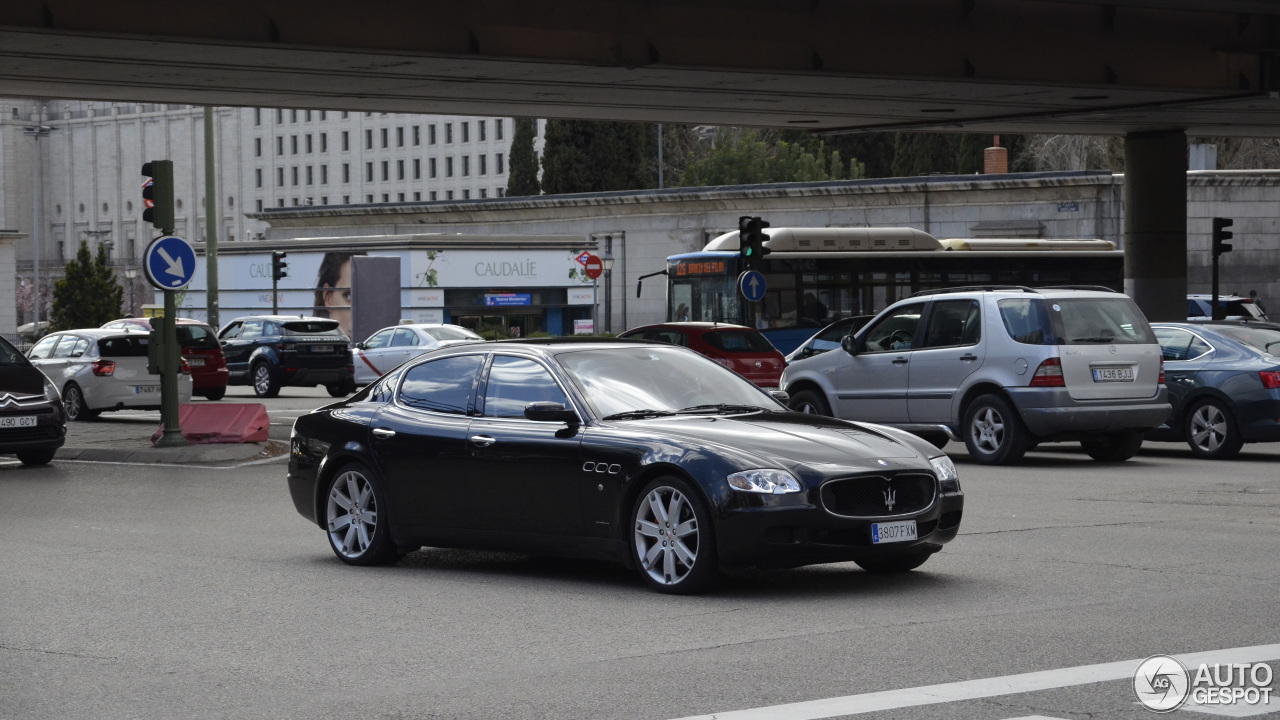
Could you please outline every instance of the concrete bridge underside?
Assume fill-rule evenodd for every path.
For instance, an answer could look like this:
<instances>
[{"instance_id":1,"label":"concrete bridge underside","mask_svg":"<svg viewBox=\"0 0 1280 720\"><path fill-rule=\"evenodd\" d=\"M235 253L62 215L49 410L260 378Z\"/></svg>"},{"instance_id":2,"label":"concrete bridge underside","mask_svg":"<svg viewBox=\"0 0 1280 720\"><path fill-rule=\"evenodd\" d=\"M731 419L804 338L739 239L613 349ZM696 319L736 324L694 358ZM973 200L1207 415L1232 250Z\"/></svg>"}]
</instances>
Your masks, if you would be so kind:
<instances>
[{"instance_id":1,"label":"concrete bridge underside","mask_svg":"<svg viewBox=\"0 0 1280 720\"><path fill-rule=\"evenodd\" d=\"M1125 242L1162 252L1136 252L1130 273L1135 292L1153 318L1170 319L1184 312L1177 288L1185 277L1185 203L1180 221L1167 215L1178 200L1159 190L1158 174L1185 169L1184 135L1280 136L1280 9L1270 0L898 0L473 0L469 2L225 0L219 3L140 0L8 0L0 5L0 95L219 105L553 117L785 127L821 132L908 130L1125 134L1141 191L1126 193L1135 220Z\"/></svg>"}]
</instances>

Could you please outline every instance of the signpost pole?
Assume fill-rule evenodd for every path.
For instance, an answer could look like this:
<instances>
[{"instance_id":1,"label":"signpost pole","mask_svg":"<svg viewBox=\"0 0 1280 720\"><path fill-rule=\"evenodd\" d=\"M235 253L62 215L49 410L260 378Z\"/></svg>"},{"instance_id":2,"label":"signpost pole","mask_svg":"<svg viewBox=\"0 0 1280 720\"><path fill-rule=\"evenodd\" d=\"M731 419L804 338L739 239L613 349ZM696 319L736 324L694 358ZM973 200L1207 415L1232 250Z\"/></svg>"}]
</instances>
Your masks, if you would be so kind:
<instances>
[{"instance_id":1,"label":"signpost pole","mask_svg":"<svg viewBox=\"0 0 1280 720\"><path fill-rule=\"evenodd\" d=\"M179 405L178 398L178 377L180 365L180 352L176 332L176 299L174 291L164 290L164 314L162 322L161 375L161 406L162 434L155 444L158 447L184 446L188 444L180 430L178 416Z\"/></svg>"},{"instance_id":2,"label":"signpost pole","mask_svg":"<svg viewBox=\"0 0 1280 720\"><path fill-rule=\"evenodd\" d=\"M164 293L163 317L153 320L152 343L156 346L148 350L156 362L149 364L150 372L161 374L161 410L162 426L161 435L154 444L159 447L185 446L187 442L182 435L179 422L179 376L182 360L176 331L177 305L176 291L190 284L195 271L196 257L191 246L181 238L165 235L153 241L144 252L143 270L149 282Z\"/></svg>"}]
</instances>

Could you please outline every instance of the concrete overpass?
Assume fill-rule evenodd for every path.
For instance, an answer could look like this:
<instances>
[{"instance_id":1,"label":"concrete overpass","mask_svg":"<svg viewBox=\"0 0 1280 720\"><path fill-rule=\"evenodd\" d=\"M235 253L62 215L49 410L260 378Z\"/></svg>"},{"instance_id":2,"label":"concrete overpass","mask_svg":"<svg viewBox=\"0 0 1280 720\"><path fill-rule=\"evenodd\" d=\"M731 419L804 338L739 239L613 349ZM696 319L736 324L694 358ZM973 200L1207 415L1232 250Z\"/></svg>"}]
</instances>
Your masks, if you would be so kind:
<instances>
[{"instance_id":1,"label":"concrete overpass","mask_svg":"<svg viewBox=\"0 0 1280 720\"><path fill-rule=\"evenodd\" d=\"M1268 0L664 0L474 0L470 2L229 0L219 3L140 0L8 0L0 6L0 95L399 112L465 113L790 127L820 132L891 130L1126 134L1126 241L1131 291L1153 318L1172 319L1184 312L1186 220L1185 135L1280 136L1280 7Z\"/></svg>"}]
</instances>

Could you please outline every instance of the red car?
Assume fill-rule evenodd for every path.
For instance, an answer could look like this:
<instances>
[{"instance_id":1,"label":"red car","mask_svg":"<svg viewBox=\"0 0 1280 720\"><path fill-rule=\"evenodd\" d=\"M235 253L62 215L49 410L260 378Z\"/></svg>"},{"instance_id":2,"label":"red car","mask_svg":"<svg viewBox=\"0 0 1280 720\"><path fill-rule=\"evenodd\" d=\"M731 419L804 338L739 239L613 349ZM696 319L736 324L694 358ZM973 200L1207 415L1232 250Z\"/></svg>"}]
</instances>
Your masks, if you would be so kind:
<instances>
[{"instance_id":1,"label":"red car","mask_svg":"<svg viewBox=\"0 0 1280 720\"><path fill-rule=\"evenodd\" d=\"M193 394L201 395L210 400L219 400L225 396L229 375L222 349L215 332L209 325L194 319L178 317L177 322L177 334L182 347L181 355L189 367L193 383ZM152 329L149 318L125 318L104 324L103 329L135 329L147 333Z\"/></svg>"},{"instance_id":2,"label":"red car","mask_svg":"<svg viewBox=\"0 0 1280 720\"><path fill-rule=\"evenodd\" d=\"M757 330L739 325L703 322L673 322L634 328L619 335L620 338L642 339L687 347L740 374L758 386L769 388L777 387L786 362L782 354Z\"/></svg>"}]
</instances>

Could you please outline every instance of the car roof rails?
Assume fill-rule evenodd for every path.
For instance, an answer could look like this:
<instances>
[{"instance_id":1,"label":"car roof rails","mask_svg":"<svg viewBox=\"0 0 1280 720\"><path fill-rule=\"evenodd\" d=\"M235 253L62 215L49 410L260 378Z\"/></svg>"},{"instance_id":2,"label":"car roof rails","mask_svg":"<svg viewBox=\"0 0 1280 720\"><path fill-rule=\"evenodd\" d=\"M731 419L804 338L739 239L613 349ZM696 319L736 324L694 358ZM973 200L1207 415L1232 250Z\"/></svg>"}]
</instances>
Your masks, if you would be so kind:
<instances>
[{"instance_id":1,"label":"car roof rails","mask_svg":"<svg viewBox=\"0 0 1280 720\"><path fill-rule=\"evenodd\" d=\"M1055 285L1051 286L1045 286L1037 288L1037 290L1073 290L1094 291L1112 293L1119 293L1113 288L1100 285Z\"/></svg>"},{"instance_id":2,"label":"car roof rails","mask_svg":"<svg viewBox=\"0 0 1280 720\"><path fill-rule=\"evenodd\" d=\"M970 292L1010 291L1031 292L1037 292L1033 288L1017 285L985 285L981 286L967 286L926 290L914 293L909 297L914 297L926 295L944 294Z\"/></svg>"}]
</instances>

